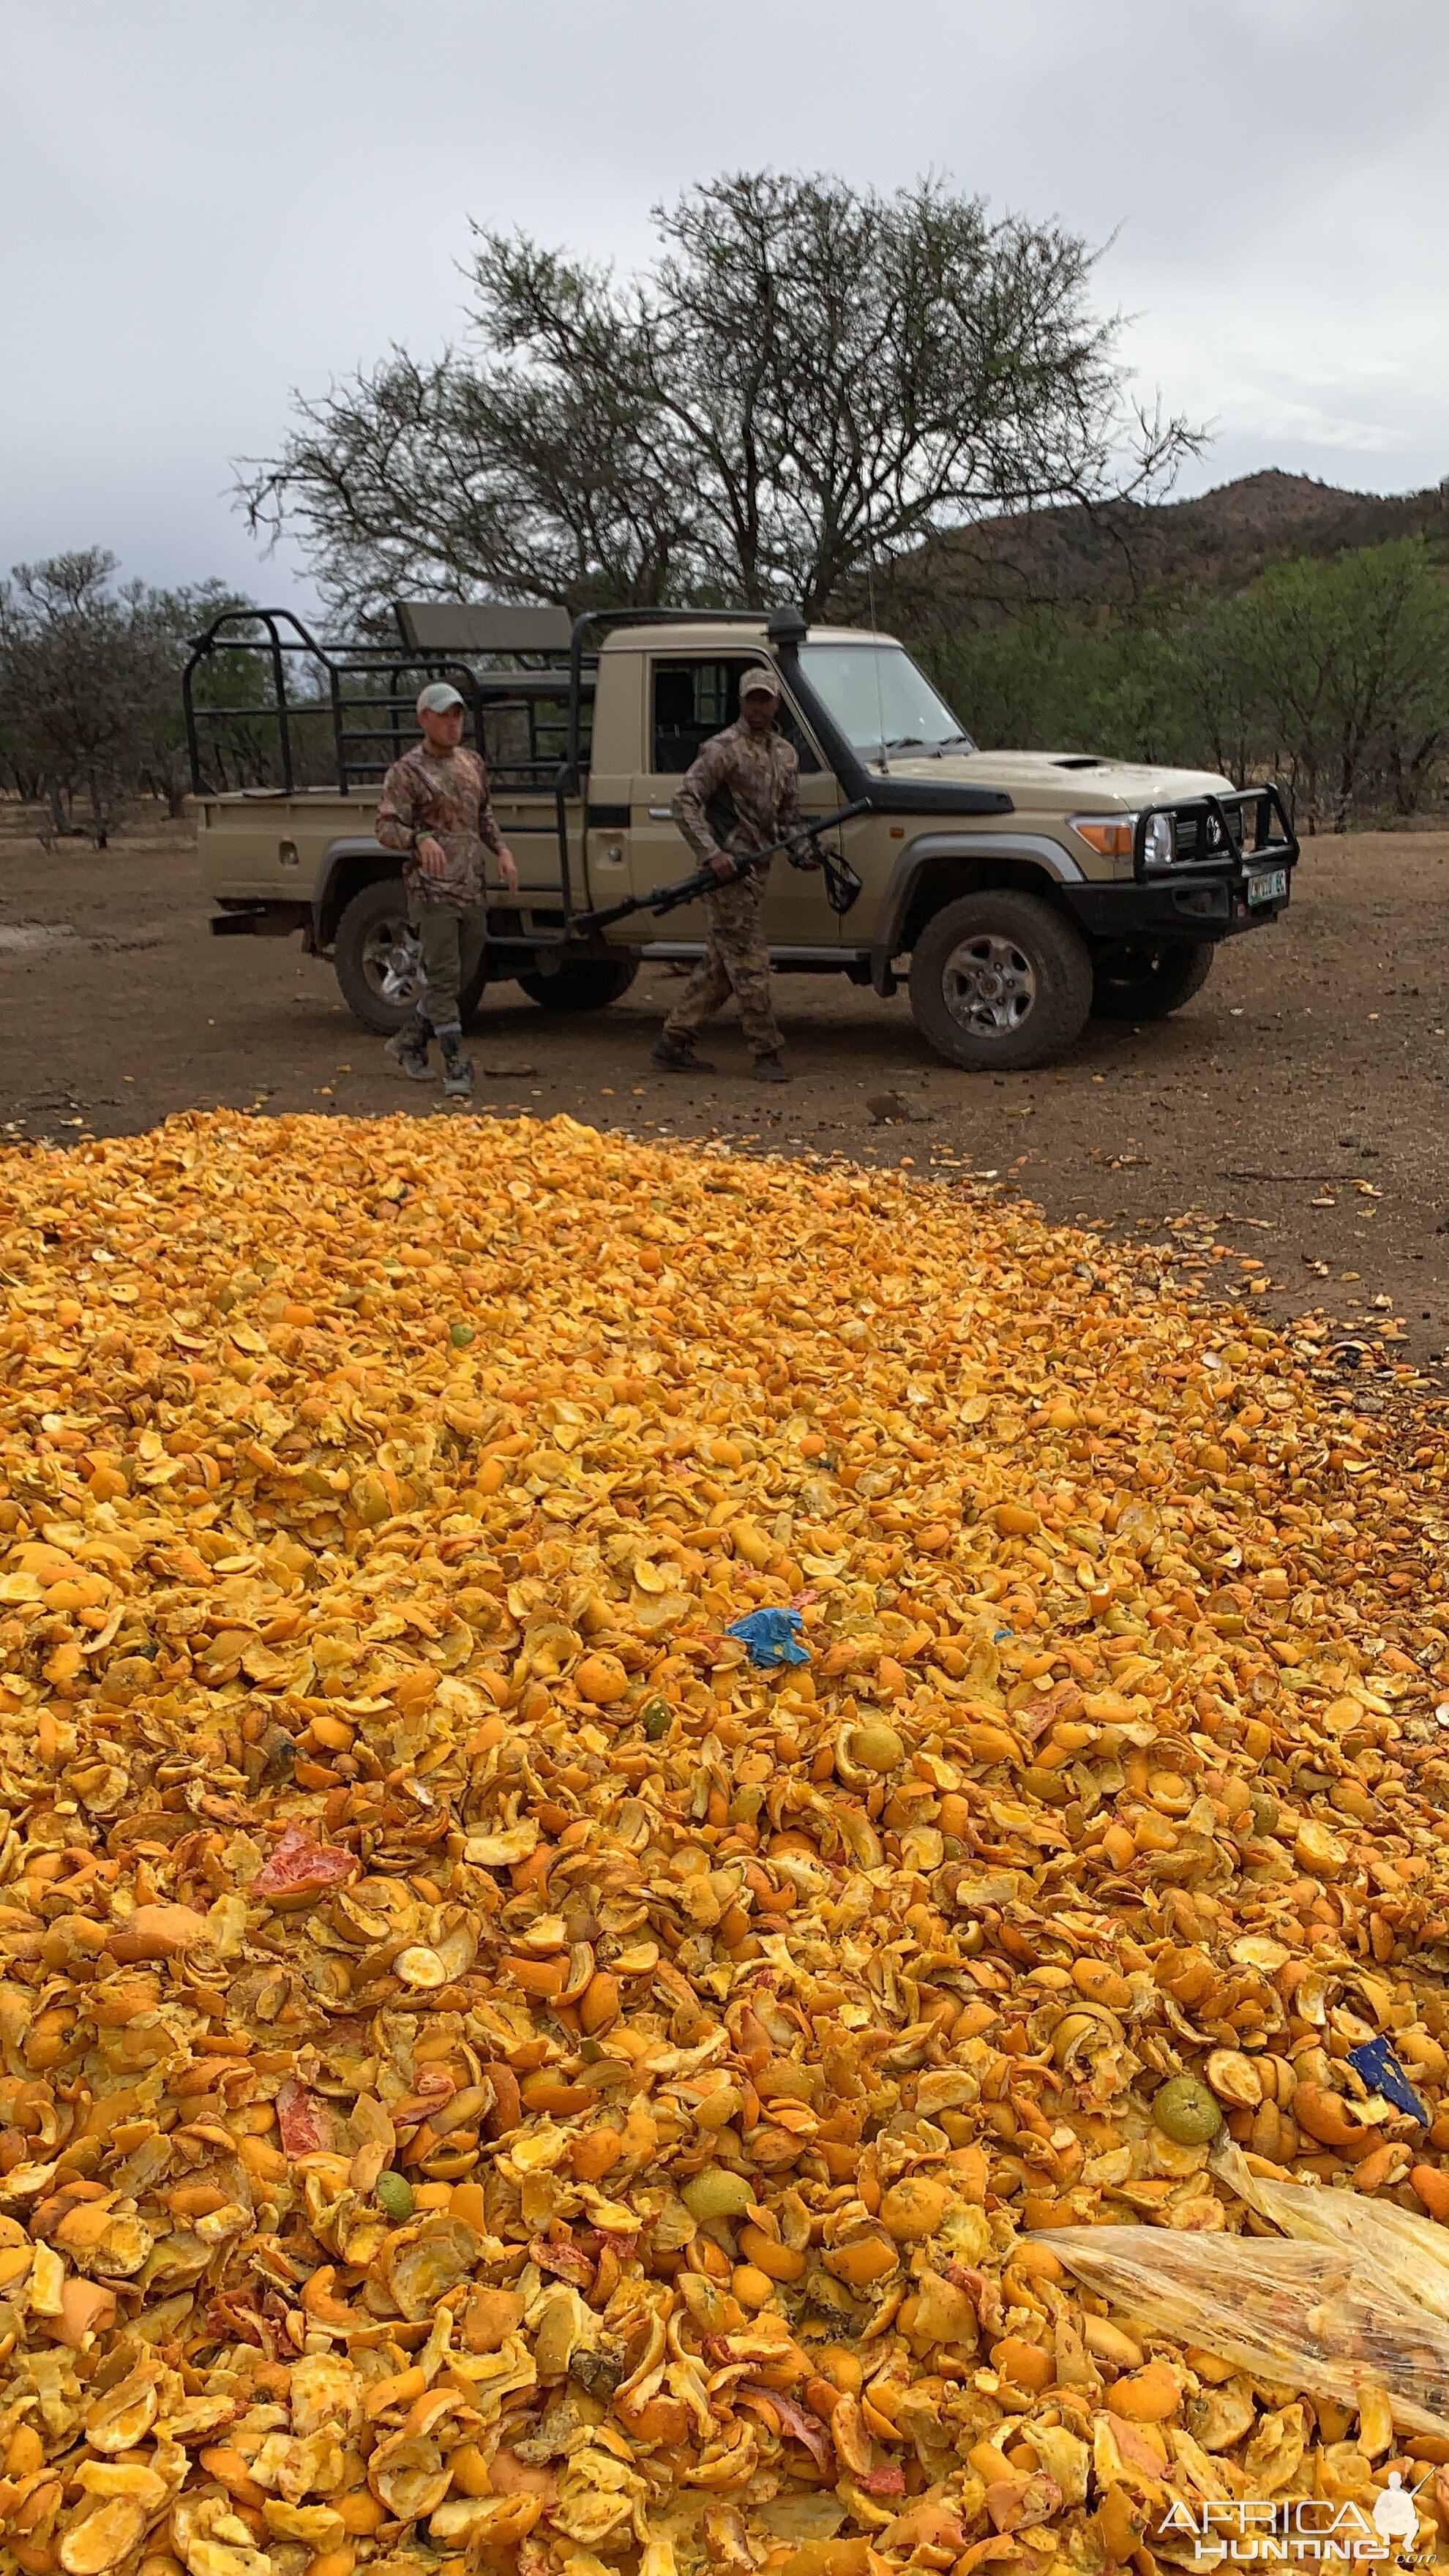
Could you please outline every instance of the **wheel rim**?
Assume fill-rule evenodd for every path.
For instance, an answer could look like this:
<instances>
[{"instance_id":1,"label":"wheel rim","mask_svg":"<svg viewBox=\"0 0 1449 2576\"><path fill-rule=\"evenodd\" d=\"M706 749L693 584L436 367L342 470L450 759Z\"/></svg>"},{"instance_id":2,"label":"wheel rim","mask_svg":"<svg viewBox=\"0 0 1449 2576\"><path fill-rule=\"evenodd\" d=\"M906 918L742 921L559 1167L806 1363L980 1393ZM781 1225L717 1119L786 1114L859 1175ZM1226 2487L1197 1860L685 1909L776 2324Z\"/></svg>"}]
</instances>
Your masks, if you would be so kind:
<instances>
[{"instance_id":1,"label":"wheel rim","mask_svg":"<svg viewBox=\"0 0 1449 2576\"><path fill-rule=\"evenodd\" d=\"M362 973L371 991L382 1001L393 1007L407 1007L419 998L421 978L417 940L404 918L386 918L373 925L363 944L361 956Z\"/></svg>"},{"instance_id":2,"label":"wheel rim","mask_svg":"<svg viewBox=\"0 0 1449 2576\"><path fill-rule=\"evenodd\" d=\"M950 953L942 967L942 993L949 1016L972 1035L991 1039L1007 1037L1022 1028L1037 1000L1037 977L1028 956L1013 940L997 934L984 934L960 942Z\"/></svg>"}]
</instances>

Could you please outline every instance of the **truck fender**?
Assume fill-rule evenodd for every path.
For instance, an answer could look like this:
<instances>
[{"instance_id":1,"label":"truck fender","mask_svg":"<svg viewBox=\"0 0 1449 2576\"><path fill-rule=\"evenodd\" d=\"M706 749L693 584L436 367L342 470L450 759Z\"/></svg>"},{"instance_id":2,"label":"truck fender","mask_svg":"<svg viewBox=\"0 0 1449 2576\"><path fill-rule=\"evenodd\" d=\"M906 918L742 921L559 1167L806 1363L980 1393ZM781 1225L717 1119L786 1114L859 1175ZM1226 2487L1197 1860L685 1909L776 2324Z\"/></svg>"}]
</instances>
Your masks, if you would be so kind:
<instances>
[{"instance_id":1,"label":"truck fender","mask_svg":"<svg viewBox=\"0 0 1449 2576\"><path fill-rule=\"evenodd\" d=\"M331 948L342 909L360 887L386 876L403 877L400 854L385 850L373 835L340 836L329 843L319 863L312 896L312 936L317 950Z\"/></svg>"},{"instance_id":2,"label":"truck fender","mask_svg":"<svg viewBox=\"0 0 1449 2576\"><path fill-rule=\"evenodd\" d=\"M1013 875L1004 881L1027 883L1044 877L1060 884L1084 881L1085 871L1059 843L1046 837L1021 833L931 832L918 835L897 856L880 906L871 952L871 980L876 992L886 997L897 988L891 966L906 942L913 900L927 871L941 861L976 862L990 860L1011 862Z\"/></svg>"}]
</instances>

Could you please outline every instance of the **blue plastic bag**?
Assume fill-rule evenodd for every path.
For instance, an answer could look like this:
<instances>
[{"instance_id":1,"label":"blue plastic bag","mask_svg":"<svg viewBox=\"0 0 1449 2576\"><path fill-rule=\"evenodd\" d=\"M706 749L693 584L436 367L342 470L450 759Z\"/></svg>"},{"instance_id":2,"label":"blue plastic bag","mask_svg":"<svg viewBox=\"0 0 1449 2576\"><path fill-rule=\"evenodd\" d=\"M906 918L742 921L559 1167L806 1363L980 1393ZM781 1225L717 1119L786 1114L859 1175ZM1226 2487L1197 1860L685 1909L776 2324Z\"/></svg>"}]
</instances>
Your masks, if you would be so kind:
<instances>
[{"instance_id":1,"label":"blue plastic bag","mask_svg":"<svg viewBox=\"0 0 1449 2576\"><path fill-rule=\"evenodd\" d=\"M1431 2113L1413 2089L1387 2038L1381 2035L1349 2051L1347 2061L1369 2086L1422 2127L1430 2126Z\"/></svg>"},{"instance_id":2,"label":"blue plastic bag","mask_svg":"<svg viewBox=\"0 0 1449 2576\"><path fill-rule=\"evenodd\" d=\"M725 1633L745 1642L752 1664L768 1670L783 1665L805 1665L810 1659L808 1651L799 1641L803 1623L800 1613L792 1609L766 1608L747 1614L728 1624Z\"/></svg>"}]
</instances>

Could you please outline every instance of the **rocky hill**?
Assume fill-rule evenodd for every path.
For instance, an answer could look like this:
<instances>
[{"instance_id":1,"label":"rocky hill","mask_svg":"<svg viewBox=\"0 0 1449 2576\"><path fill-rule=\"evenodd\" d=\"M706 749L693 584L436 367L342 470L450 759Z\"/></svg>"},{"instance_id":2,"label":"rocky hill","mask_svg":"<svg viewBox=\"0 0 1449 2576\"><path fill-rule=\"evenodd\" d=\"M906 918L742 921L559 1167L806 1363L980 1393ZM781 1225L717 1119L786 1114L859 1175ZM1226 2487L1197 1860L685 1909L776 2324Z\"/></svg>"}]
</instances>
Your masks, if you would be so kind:
<instances>
[{"instance_id":1,"label":"rocky hill","mask_svg":"<svg viewBox=\"0 0 1449 2576\"><path fill-rule=\"evenodd\" d=\"M1382 496L1332 487L1308 477L1268 469L1190 499L1148 505L1117 503L1094 509L1077 506L1006 516L942 536L895 568L889 587L901 610L962 612L1002 610L1051 599L1118 605L1151 593L1182 594L1241 589L1272 563L1300 554L1322 555L1420 533L1449 561L1449 492L1437 487L1412 495Z\"/></svg>"}]
</instances>

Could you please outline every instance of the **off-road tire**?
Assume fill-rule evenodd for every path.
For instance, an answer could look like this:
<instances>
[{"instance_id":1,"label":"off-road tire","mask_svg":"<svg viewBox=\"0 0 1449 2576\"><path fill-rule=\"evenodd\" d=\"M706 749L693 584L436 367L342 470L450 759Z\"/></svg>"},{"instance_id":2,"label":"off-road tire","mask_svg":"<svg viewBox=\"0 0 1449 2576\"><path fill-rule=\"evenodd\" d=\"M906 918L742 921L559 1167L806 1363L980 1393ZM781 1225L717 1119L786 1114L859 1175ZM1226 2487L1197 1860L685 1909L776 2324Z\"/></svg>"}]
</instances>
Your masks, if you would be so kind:
<instances>
[{"instance_id":1,"label":"off-road tire","mask_svg":"<svg viewBox=\"0 0 1449 2576\"><path fill-rule=\"evenodd\" d=\"M1057 1059L1069 1050L1087 1021L1093 996L1090 952L1075 929L1046 899L1016 890L987 888L955 899L929 920L915 942L908 979L914 1023L939 1055L964 1069L987 1071L1023 1069Z\"/></svg>"},{"instance_id":2,"label":"off-road tire","mask_svg":"<svg viewBox=\"0 0 1449 2576\"><path fill-rule=\"evenodd\" d=\"M1215 952L1211 943L1165 942L1159 945L1146 941L1118 943L1097 953L1093 961L1092 1017L1107 1021L1141 1024L1163 1019L1179 1009L1203 988L1210 972Z\"/></svg>"},{"instance_id":3,"label":"off-road tire","mask_svg":"<svg viewBox=\"0 0 1449 2576\"><path fill-rule=\"evenodd\" d=\"M415 978L394 998L382 990L378 964L392 946L393 954L400 950L405 933L409 937L406 890L400 878L388 877L361 888L345 907L336 931L333 962L344 1001L364 1026L383 1035L392 1035L412 1018L421 983ZM460 991L460 1018L466 1028L477 1011L488 977L483 966ZM398 934L390 944L389 932Z\"/></svg>"},{"instance_id":4,"label":"off-road tire","mask_svg":"<svg viewBox=\"0 0 1449 2576\"><path fill-rule=\"evenodd\" d=\"M412 1017L416 1006L417 982L391 996L384 987L390 971L383 961L401 953L404 935L408 933L406 891L401 878L389 876L364 886L348 901L336 928L333 959L338 984L348 1008L366 1028L390 1037Z\"/></svg>"},{"instance_id":5,"label":"off-road tire","mask_svg":"<svg viewBox=\"0 0 1449 2576\"><path fill-rule=\"evenodd\" d=\"M621 998L633 983L638 971L637 960L625 958L596 960L585 959L551 974L527 974L516 978L523 992L544 1011L575 1015L604 1008Z\"/></svg>"}]
</instances>

